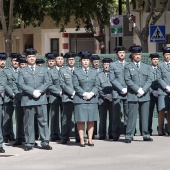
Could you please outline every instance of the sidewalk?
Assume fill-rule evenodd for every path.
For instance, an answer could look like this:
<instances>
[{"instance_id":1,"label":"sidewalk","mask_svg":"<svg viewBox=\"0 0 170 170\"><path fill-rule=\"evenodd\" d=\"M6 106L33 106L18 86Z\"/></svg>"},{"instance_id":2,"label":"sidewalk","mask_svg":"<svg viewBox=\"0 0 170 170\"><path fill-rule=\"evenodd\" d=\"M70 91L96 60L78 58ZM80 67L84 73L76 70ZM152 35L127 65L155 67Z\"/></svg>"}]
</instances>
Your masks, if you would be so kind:
<instances>
[{"instance_id":1,"label":"sidewalk","mask_svg":"<svg viewBox=\"0 0 170 170\"><path fill-rule=\"evenodd\" d=\"M125 144L122 136L119 142L114 142L109 140L105 141L94 140L95 147L91 147L87 146L84 148L79 147L79 145L75 143L73 138L67 145L60 144L53 142L50 143L54 150L50 151L42 150L38 148L35 148L31 151L25 151L21 148L11 147L12 143L7 144L11 146L4 144L5 154L0 154L0 170L166 170L170 169L170 160L169 162L170 154L170 137L152 136L154 140L153 142L143 142L142 137L140 136L135 136L134 141L130 144ZM38 140L38 144L40 143Z\"/></svg>"}]
</instances>

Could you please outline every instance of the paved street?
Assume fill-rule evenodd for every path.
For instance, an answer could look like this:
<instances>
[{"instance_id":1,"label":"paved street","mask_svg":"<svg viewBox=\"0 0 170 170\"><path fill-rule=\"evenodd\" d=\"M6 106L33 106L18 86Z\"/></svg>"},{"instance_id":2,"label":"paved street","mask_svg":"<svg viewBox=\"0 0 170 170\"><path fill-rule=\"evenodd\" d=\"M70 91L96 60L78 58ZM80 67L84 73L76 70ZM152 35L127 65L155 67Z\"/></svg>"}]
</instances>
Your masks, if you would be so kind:
<instances>
[{"instance_id":1,"label":"paved street","mask_svg":"<svg viewBox=\"0 0 170 170\"><path fill-rule=\"evenodd\" d=\"M4 149L5 147L6 153L4 154L0 154L0 169L3 170L33 170L37 169L44 170L92 170L142 170L166 170L170 169L170 163L169 159L170 155L170 147L169 149L170 141L170 137L165 137L153 136L154 142L143 142L141 136L135 136L134 141L130 144L125 144L123 136L119 142L105 141L94 140L95 147L91 147L87 146L84 148L79 147L74 141L73 138L69 144L70 145L63 145L55 143L49 143L53 147L53 151L47 151L35 148L31 151L26 152L21 148L14 148L5 144Z\"/></svg>"}]
</instances>

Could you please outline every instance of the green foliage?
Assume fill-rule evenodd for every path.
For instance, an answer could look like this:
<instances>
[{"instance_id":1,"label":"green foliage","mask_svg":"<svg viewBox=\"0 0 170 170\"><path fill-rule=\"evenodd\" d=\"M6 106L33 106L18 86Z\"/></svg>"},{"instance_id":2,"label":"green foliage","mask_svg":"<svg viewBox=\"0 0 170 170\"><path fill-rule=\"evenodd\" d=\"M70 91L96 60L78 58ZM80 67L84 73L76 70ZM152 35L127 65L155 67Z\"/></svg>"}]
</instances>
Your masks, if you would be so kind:
<instances>
[{"instance_id":1,"label":"green foliage","mask_svg":"<svg viewBox=\"0 0 170 170\"><path fill-rule=\"evenodd\" d=\"M109 20L111 13L112 15L118 13L118 0L94 0L90 1L88 0L14 0L14 4L13 11L14 20L13 27L14 29L19 27L22 21L24 22L24 26L29 26L30 24L34 26L40 26L43 21L45 16L47 16L47 15L53 19L56 25L60 27L62 31L64 31L64 27L70 22L71 16L74 16L74 21L76 25L76 30L79 30L80 26L85 25L85 29L88 31L92 31L93 28L92 21L96 20L100 26L100 24L104 25L108 25L109 24ZM4 0L4 11L6 19L6 23L8 26L9 16L9 10L10 0Z\"/></svg>"}]
</instances>

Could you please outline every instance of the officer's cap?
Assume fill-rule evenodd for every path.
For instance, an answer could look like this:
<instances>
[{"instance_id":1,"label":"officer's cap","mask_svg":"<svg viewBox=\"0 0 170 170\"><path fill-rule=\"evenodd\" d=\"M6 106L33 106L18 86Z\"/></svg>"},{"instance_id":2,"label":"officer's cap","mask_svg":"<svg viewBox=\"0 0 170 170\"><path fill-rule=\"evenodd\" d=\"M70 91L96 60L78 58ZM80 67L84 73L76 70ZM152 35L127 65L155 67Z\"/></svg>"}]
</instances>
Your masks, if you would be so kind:
<instances>
[{"instance_id":1,"label":"officer's cap","mask_svg":"<svg viewBox=\"0 0 170 170\"><path fill-rule=\"evenodd\" d=\"M24 52L24 53L26 56L31 55L36 55L37 53L37 51L35 49L31 48L30 49L26 49Z\"/></svg>"},{"instance_id":2,"label":"officer's cap","mask_svg":"<svg viewBox=\"0 0 170 170\"><path fill-rule=\"evenodd\" d=\"M138 45L134 46L131 46L128 51L130 51L132 53L141 53L142 51L142 47Z\"/></svg>"},{"instance_id":3,"label":"officer's cap","mask_svg":"<svg viewBox=\"0 0 170 170\"><path fill-rule=\"evenodd\" d=\"M20 63L27 63L27 62L25 57L19 57L21 58L17 58L16 61Z\"/></svg>"},{"instance_id":4,"label":"officer's cap","mask_svg":"<svg viewBox=\"0 0 170 170\"><path fill-rule=\"evenodd\" d=\"M47 59L55 59L56 57L57 56L53 53L46 53L45 56Z\"/></svg>"},{"instance_id":5,"label":"officer's cap","mask_svg":"<svg viewBox=\"0 0 170 170\"><path fill-rule=\"evenodd\" d=\"M0 59L2 60L6 60L8 56L7 55L6 53L0 53Z\"/></svg>"},{"instance_id":6,"label":"officer's cap","mask_svg":"<svg viewBox=\"0 0 170 170\"><path fill-rule=\"evenodd\" d=\"M81 56L81 59L91 59L89 58L93 55L89 52L87 51L82 51L77 54L80 58Z\"/></svg>"},{"instance_id":7,"label":"officer's cap","mask_svg":"<svg viewBox=\"0 0 170 170\"><path fill-rule=\"evenodd\" d=\"M101 61L104 63L109 63L113 61L111 58L105 58Z\"/></svg>"},{"instance_id":8,"label":"officer's cap","mask_svg":"<svg viewBox=\"0 0 170 170\"><path fill-rule=\"evenodd\" d=\"M18 58L22 56L21 55L20 53L10 53L12 54L8 57L14 58Z\"/></svg>"},{"instance_id":9,"label":"officer's cap","mask_svg":"<svg viewBox=\"0 0 170 170\"><path fill-rule=\"evenodd\" d=\"M122 46L117 46L114 50L116 53L120 51L126 51L126 48Z\"/></svg>"},{"instance_id":10,"label":"officer's cap","mask_svg":"<svg viewBox=\"0 0 170 170\"><path fill-rule=\"evenodd\" d=\"M170 53L170 47L163 47L162 49L163 53Z\"/></svg>"},{"instance_id":11,"label":"officer's cap","mask_svg":"<svg viewBox=\"0 0 170 170\"><path fill-rule=\"evenodd\" d=\"M90 59L92 60L90 61L99 60L100 60L100 57L97 55L92 55Z\"/></svg>"},{"instance_id":12,"label":"officer's cap","mask_svg":"<svg viewBox=\"0 0 170 170\"><path fill-rule=\"evenodd\" d=\"M67 52L69 53L65 53L64 58L75 58L76 56L77 55L73 52Z\"/></svg>"},{"instance_id":13,"label":"officer's cap","mask_svg":"<svg viewBox=\"0 0 170 170\"><path fill-rule=\"evenodd\" d=\"M36 64L44 64L46 62L42 59L36 59Z\"/></svg>"},{"instance_id":14,"label":"officer's cap","mask_svg":"<svg viewBox=\"0 0 170 170\"><path fill-rule=\"evenodd\" d=\"M154 58L159 58L160 57L159 54L155 53L153 53L149 55L149 58L153 59Z\"/></svg>"},{"instance_id":15,"label":"officer's cap","mask_svg":"<svg viewBox=\"0 0 170 170\"><path fill-rule=\"evenodd\" d=\"M55 57L63 57L64 56L63 53L55 53Z\"/></svg>"}]
</instances>

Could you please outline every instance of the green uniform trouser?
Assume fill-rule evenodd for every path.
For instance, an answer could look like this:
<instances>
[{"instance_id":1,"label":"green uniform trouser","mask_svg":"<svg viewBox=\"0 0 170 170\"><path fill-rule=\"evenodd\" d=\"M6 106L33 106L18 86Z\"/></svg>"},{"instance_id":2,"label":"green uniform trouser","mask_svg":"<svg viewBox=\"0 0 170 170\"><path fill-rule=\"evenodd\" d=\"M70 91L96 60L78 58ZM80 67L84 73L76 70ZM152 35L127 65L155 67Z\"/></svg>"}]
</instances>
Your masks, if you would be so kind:
<instances>
[{"instance_id":1,"label":"green uniform trouser","mask_svg":"<svg viewBox=\"0 0 170 170\"><path fill-rule=\"evenodd\" d=\"M2 128L2 118L3 114L2 116L3 110L2 109L2 105L0 105L0 147L4 146L3 145L3 141Z\"/></svg>"},{"instance_id":2,"label":"green uniform trouser","mask_svg":"<svg viewBox=\"0 0 170 170\"><path fill-rule=\"evenodd\" d=\"M100 106L99 104L99 115L100 119L99 124L99 136L105 138L106 136L107 122L106 124L107 120L107 113L109 110L109 119L108 134L110 136L112 136L112 114L113 116L112 109L112 102L107 101L103 102Z\"/></svg>"},{"instance_id":3,"label":"green uniform trouser","mask_svg":"<svg viewBox=\"0 0 170 170\"><path fill-rule=\"evenodd\" d=\"M148 126L149 110L149 105L150 101L146 101L144 102L128 102L128 118L127 123L126 134L125 138L131 140L133 139L134 132L135 132L137 117L138 113L140 114L142 129L142 134L143 138L149 138L150 136L148 130Z\"/></svg>"},{"instance_id":4,"label":"green uniform trouser","mask_svg":"<svg viewBox=\"0 0 170 170\"><path fill-rule=\"evenodd\" d=\"M120 136L121 128L121 119L122 115L121 108L121 103L123 107L124 122L123 133L125 133L126 129L127 122L128 112L128 104L127 99L113 99L112 105L113 107L113 118L112 127L113 137L117 137L116 138Z\"/></svg>"},{"instance_id":5,"label":"green uniform trouser","mask_svg":"<svg viewBox=\"0 0 170 170\"><path fill-rule=\"evenodd\" d=\"M8 102L10 103L6 103L4 104L4 108L3 123L3 137L6 138L11 139L9 138L14 138L13 125L12 117L13 115L14 109L13 102Z\"/></svg>"},{"instance_id":6,"label":"green uniform trouser","mask_svg":"<svg viewBox=\"0 0 170 170\"><path fill-rule=\"evenodd\" d=\"M71 127L72 123L72 117L74 109L74 105L73 102L63 102L63 107L62 122L62 140L67 140L70 136L70 134L72 126ZM78 139L79 139L79 137L77 129L77 125L76 123L74 124L75 128L75 138Z\"/></svg>"},{"instance_id":7,"label":"green uniform trouser","mask_svg":"<svg viewBox=\"0 0 170 170\"><path fill-rule=\"evenodd\" d=\"M16 140L22 142L22 140L24 137L24 122L23 124L24 119L23 121L24 115L24 110L22 106L15 106L15 112L16 126Z\"/></svg>"},{"instance_id":8,"label":"green uniform trouser","mask_svg":"<svg viewBox=\"0 0 170 170\"><path fill-rule=\"evenodd\" d=\"M60 124L62 124L62 118L61 116L63 108L62 107L62 103L54 102L56 103L52 103L50 106L50 138L53 139L60 138Z\"/></svg>"},{"instance_id":9,"label":"green uniform trouser","mask_svg":"<svg viewBox=\"0 0 170 170\"><path fill-rule=\"evenodd\" d=\"M34 119L35 113L37 114L38 126L39 131L40 135L41 145L44 146L49 144L49 132L47 120L47 106L45 105L38 105L34 106L24 106L24 126L25 138L26 142L25 145L28 146L34 146L35 142L35 138L34 123Z\"/></svg>"}]
</instances>

